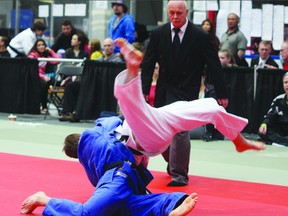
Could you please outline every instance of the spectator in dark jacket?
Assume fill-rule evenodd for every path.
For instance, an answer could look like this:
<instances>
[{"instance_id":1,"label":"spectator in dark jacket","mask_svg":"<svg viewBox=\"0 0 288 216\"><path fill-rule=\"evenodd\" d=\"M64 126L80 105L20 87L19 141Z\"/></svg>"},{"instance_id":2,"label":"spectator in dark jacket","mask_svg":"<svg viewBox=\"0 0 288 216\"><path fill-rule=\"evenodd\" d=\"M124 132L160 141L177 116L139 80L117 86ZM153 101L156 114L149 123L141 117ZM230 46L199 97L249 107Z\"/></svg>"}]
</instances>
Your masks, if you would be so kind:
<instances>
[{"instance_id":1,"label":"spectator in dark jacket","mask_svg":"<svg viewBox=\"0 0 288 216\"><path fill-rule=\"evenodd\" d=\"M69 48L71 48L71 44L72 36L77 33L81 33L79 34L83 35L83 44L88 46L88 43L89 41L86 34L82 31L78 29L75 28L69 20L64 20L66 21L62 22L62 32L56 37L54 45L53 44L52 48L56 53L59 49L63 49L66 50Z\"/></svg>"},{"instance_id":2,"label":"spectator in dark jacket","mask_svg":"<svg viewBox=\"0 0 288 216\"><path fill-rule=\"evenodd\" d=\"M251 61L251 67L258 66L258 68L270 68L275 69L279 68L278 64L270 57L271 49L271 42L269 41L261 41L259 45L258 51L259 53L259 57L253 58Z\"/></svg>"}]
</instances>

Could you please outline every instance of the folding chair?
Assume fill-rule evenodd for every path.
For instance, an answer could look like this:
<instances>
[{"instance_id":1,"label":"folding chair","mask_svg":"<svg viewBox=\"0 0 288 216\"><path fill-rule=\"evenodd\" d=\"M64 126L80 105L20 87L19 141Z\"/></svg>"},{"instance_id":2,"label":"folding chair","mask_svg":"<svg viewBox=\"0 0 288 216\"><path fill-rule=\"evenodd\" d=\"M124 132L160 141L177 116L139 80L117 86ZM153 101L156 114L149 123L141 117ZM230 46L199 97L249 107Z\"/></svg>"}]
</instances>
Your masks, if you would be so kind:
<instances>
[{"instance_id":1,"label":"folding chair","mask_svg":"<svg viewBox=\"0 0 288 216\"><path fill-rule=\"evenodd\" d=\"M75 65L68 63L62 62L61 65L60 63L56 72L55 81L53 88L52 86L48 91L48 113L51 102L56 108L59 116L61 115L63 108L63 103L64 87L58 86L57 87L57 83L62 80L64 76L65 77L81 76L83 70L83 66ZM44 118L45 120L47 115L47 113Z\"/></svg>"}]
</instances>

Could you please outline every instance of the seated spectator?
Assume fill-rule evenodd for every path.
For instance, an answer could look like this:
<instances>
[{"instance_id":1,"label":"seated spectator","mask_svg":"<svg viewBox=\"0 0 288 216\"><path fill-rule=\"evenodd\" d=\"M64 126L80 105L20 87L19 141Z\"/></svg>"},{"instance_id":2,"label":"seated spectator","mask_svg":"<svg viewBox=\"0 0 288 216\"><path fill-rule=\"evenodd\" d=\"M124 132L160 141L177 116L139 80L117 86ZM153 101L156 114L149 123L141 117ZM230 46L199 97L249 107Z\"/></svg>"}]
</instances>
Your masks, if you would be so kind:
<instances>
[{"instance_id":1,"label":"seated spectator","mask_svg":"<svg viewBox=\"0 0 288 216\"><path fill-rule=\"evenodd\" d=\"M65 58L82 59L88 59L89 57L88 51L84 50L85 43L84 42L84 38L82 34L78 33L77 33L73 35L71 41L71 48L68 48L65 53Z\"/></svg>"},{"instance_id":2,"label":"seated spectator","mask_svg":"<svg viewBox=\"0 0 288 216\"><path fill-rule=\"evenodd\" d=\"M48 98L47 100L48 94L48 90L49 86L53 84L54 80L50 79L52 78L46 74L45 75L45 71L47 63L46 61L39 61L39 72L41 91L41 96L40 100L42 109L40 110L41 114L47 114L48 110L47 111L47 106ZM46 58L59 58L57 54L51 49L47 47L45 41L42 39L37 39L34 45L28 55L28 58L41 58L39 57ZM49 62L49 64L57 64L60 62Z\"/></svg>"},{"instance_id":3,"label":"seated spectator","mask_svg":"<svg viewBox=\"0 0 288 216\"><path fill-rule=\"evenodd\" d=\"M7 49L10 54L11 58L18 57L26 57L31 49L35 43L37 39L37 37L42 36L46 28L45 24L41 22L37 22L32 25L32 27L27 29L23 31L18 34L11 40Z\"/></svg>"},{"instance_id":4,"label":"seated spectator","mask_svg":"<svg viewBox=\"0 0 288 216\"><path fill-rule=\"evenodd\" d=\"M83 34L77 33L72 36L71 44L71 48L68 48L65 53L65 58L78 59L89 59L89 55L87 51L83 49L85 44L83 42L84 39L82 35ZM63 79L60 85L60 86L64 86L69 82L71 81L71 77L63 77Z\"/></svg>"},{"instance_id":5,"label":"seated spectator","mask_svg":"<svg viewBox=\"0 0 288 216\"><path fill-rule=\"evenodd\" d=\"M66 50L69 48L71 48L71 44L72 36L77 33L79 33L84 36L83 37L82 43L84 48L87 43L88 46L88 41L89 41L86 35L83 31L80 30L75 28L69 20L66 20L62 22L61 27L62 32L56 37L55 42L52 46L52 48L56 53L59 49L63 49Z\"/></svg>"},{"instance_id":6,"label":"seated spectator","mask_svg":"<svg viewBox=\"0 0 288 216\"><path fill-rule=\"evenodd\" d=\"M261 125L259 129L259 135L262 140L266 143L268 144L286 146L288 147L288 72L286 72L283 77L283 86L285 93L278 96L273 100L268 112L264 117L263 123Z\"/></svg>"},{"instance_id":7,"label":"seated spectator","mask_svg":"<svg viewBox=\"0 0 288 216\"><path fill-rule=\"evenodd\" d=\"M235 62L234 58L230 50L228 49L222 49L224 50L219 50L218 52L218 56L221 63L222 67L237 66Z\"/></svg>"},{"instance_id":8,"label":"seated spectator","mask_svg":"<svg viewBox=\"0 0 288 216\"><path fill-rule=\"evenodd\" d=\"M105 38L103 42L104 52L104 56L100 57L102 58L97 59L97 61L101 61L118 62L123 62L121 58L114 54L115 47L114 42L111 38L106 38L106 40Z\"/></svg>"},{"instance_id":9,"label":"seated spectator","mask_svg":"<svg viewBox=\"0 0 288 216\"><path fill-rule=\"evenodd\" d=\"M90 58L91 60L95 60L102 57L103 55L101 44L100 40L96 39L93 39L89 41L88 47L90 51L91 55L90 53Z\"/></svg>"},{"instance_id":10,"label":"seated spectator","mask_svg":"<svg viewBox=\"0 0 288 216\"><path fill-rule=\"evenodd\" d=\"M258 50L259 54L259 57L253 58L251 61L251 67L254 67L255 65L259 68L266 68L275 69L279 68L278 64L270 57L271 49L271 42L269 41L261 41L259 44Z\"/></svg>"},{"instance_id":11,"label":"seated spectator","mask_svg":"<svg viewBox=\"0 0 288 216\"><path fill-rule=\"evenodd\" d=\"M10 53L8 52L7 47L9 44L8 38L4 36L0 36L0 57L10 57Z\"/></svg>"},{"instance_id":12,"label":"seated spectator","mask_svg":"<svg viewBox=\"0 0 288 216\"><path fill-rule=\"evenodd\" d=\"M218 37L216 36L215 29L213 22L209 19L205 19L202 23L201 25L202 29L210 34L212 41L217 51L219 50L220 45L220 41Z\"/></svg>"},{"instance_id":13,"label":"seated spectator","mask_svg":"<svg viewBox=\"0 0 288 216\"><path fill-rule=\"evenodd\" d=\"M80 92L80 80L76 80L76 81L68 83L65 87L64 94L63 112L60 118L59 117L59 121L60 121L80 122L77 116L77 111L76 113L78 97ZM95 61L119 62L122 62L121 58L120 58L114 54L114 42L111 38L107 38L103 40L104 52L104 56L103 56Z\"/></svg>"}]
</instances>

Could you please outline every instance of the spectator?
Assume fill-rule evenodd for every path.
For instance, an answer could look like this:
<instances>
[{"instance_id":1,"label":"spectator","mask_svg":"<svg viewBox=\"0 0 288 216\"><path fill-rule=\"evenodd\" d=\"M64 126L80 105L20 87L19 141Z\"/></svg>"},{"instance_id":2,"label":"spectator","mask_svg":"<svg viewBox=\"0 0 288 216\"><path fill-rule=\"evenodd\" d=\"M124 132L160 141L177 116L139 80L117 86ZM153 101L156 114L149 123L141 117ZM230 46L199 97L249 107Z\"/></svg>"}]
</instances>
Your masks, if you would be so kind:
<instances>
[{"instance_id":1,"label":"spectator","mask_svg":"<svg viewBox=\"0 0 288 216\"><path fill-rule=\"evenodd\" d=\"M89 55L87 51L83 49L85 44L82 42L86 40L85 39L84 37L81 33L77 33L73 35L71 41L71 48L68 48L65 52L65 58L76 59L89 59ZM71 77L62 77L63 80L62 81L60 85L60 86L64 86L69 82L71 81Z\"/></svg>"},{"instance_id":2,"label":"spectator","mask_svg":"<svg viewBox=\"0 0 288 216\"><path fill-rule=\"evenodd\" d=\"M156 62L160 64L159 77L157 82L154 107L160 107L178 101L189 101L198 99L198 97L204 65L207 64L207 72L211 75L221 105L225 107L228 105L227 93L224 78L218 57L210 36L200 28L193 24L187 19L188 11L188 7L186 1L182 0L173 0L168 2L168 14L170 21L152 30L149 43L146 50L142 65L142 70L141 74L143 93L146 98L150 91L153 74ZM189 130L175 135L170 145L170 150L165 151L163 155L168 164L168 173L172 176L172 181L167 186L182 186L188 184L188 171L190 155L190 143ZM181 154L181 159L178 158Z\"/></svg>"},{"instance_id":3,"label":"spectator","mask_svg":"<svg viewBox=\"0 0 288 216\"><path fill-rule=\"evenodd\" d=\"M259 57L253 58L251 61L251 67L258 66L258 68L268 68L275 69L279 68L278 64L270 57L271 49L271 42L269 41L261 41L259 44L258 50L259 54Z\"/></svg>"},{"instance_id":4,"label":"spectator","mask_svg":"<svg viewBox=\"0 0 288 216\"><path fill-rule=\"evenodd\" d=\"M222 67L237 66L235 62L234 58L230 50L228 49L218 50L218 55L220 62L222 66Z\"/></svg>"},{"instance_id":5,"label":"spectator","mask_svg":"<svg viewBox=\"0 0 288 216\"><path fill-rule=\"evenodd\" d=\"M237 65L239 66L243 66L248 67L248 64L245 59L244 56L247 45L247 40L243 33L240 30L238 26L239 24L240 18L234 13L230 13L227 18L228 30L222 35L220 43L220 49L229 49L232 53Z\"/></svg>"},{"instance_id":6,"label":"spectator","mask_svg":"<svg viewBox=\"0 0 288 216\"><path fill-rule=\"evenodd\" d=\"M84 50L85 42L85 36L80 33L77 33L73 35L71 41L70 40L71 48L68 48L65 53L65 58L80 59L88 59L89 57L88 51Z\"/></svg>"},{"instance_id":7,"label":"spectator","mask_svg":"<svg viewBox=\"0 0 288 216\"><path fill-rule=\"evenodd\" d=\"M62 32L56 37L54 45L52 45L52 49L56 52L60 49L62 49L66 50L69 48L71 48L71 44L72 36L77 33L79 33L83 35L83 39L82 43L84 48L87 43L88 46L88 41L89 41L86 34L82 31L78 29L75 28L69 20L66 20L62 22L61 26Z\"/></svg>"},{"instance_id":8,"label":"spectator","mask_svg":"<svg viewBox=\"0 0 288 216\"><path fill-rule=\"evenodd\" d=\"M63 109L61 117L60 116L59 121L79 122L79 118L77 117L77 113L76 111L77 107L77 103L80 91L80 80L77 80L73 82L69 82L65 87L64 94L64 98ZM119 62L122 62L121 58L120 58L114 54L114 43L112 39L111 38L107 38L103 40L104 50L104 54L105 55L100 58L96 59L96 61Z\"/></svg>"},{"instance_id":9,"label":"spectator","mask_svg":"<svg viewBox=\"0 0 288 216\"><path fill-rule=\"evenodd\" d=\"M8 38L4 36L0 36L0 57L10 57L10 53L8 52L7 47L9 44Z\"/></svg>"},{"instance_id":10,"label":"spectator","mask_svg":"<svg viewBox=\"0 0 288 216\"><path fill-rule=\"evenodd\" d=\"M90 57L91 60L95 60L102 57L103 55L101 44L100 40L96 39L93 39L89 41L88 47L90 51L91 54Z\"/></svg>"},{"instance_id":11,"label":"spectator","mask_svg":"<svg viewBox=\"0 0 288 216\"><path fill-rule=\"evenodd\" d=\"M205 19L202 23L201 25L202 29L210 34L212 41L217 51L219 50L220 44L219 38L216 36L215 29L213 22L209 19Z\"/></svg>"},{"instance_id":12,"label":"spectator","mask_svg":"<svg viewBox=\"0 0 288 216\"><path fill-rule=\"evenodd\" d=\"M267 143L268 144L286 146L288 147L288 72L286 72L283 77L283 82L284 94L279 95L273 100L268 112L264 117L263 123L261 125L259 129L259 135L263 141Z\"/></svg>"},{"instance_id":13,"label":"spectator","mask_svg":"<svg viewBox=\"0 0 288 216\"><path fill-rule=\"evenodd\" d=\"M280 54L282 58L283 62L283 68L284 70L288 70L288 40L287 40L283 42L281 46Z\"/></svg>"},{"instance_id":14,"label":"spectator","mask_svg":"<svg viewBox=\"0 0 288 216\"><path fill-rule=\"evenodd\" d=\"M42 109L40 111L41 114L47 114L48 111L47 106L48 89L50 85L52 85L54 81L51 78L51 77L45 74L45 71L47 63L46 61L39 61L39 73L40 81L41 95L40 100ZM59 58L58 56L52 49L48 48L44 40L42 39L37 39L34 45L28 55L28 58L41 58L39 57L46 58ZM50 62L50 64L57 64L60 62Z\"/></svg>"},{"instance_id":15,"label":"spectator","mask_svg":"<svg viewBox=\"0 0 288 216\"><path fill-rule=\"evenodd\" d=\"M126 4L125 0L115 0L117 1L112 1L112 7L114 11L114 14L111 18L108 26L109 36L112 40L114 40L120 37L121 38L125 38L129 43L133 43L135 40L135 23L134 19L131 15L127 14L128 8L127 4ZM120 51L119 47L116 46L114 52L115 53L119 53Z\"/></svg>"},{"instance_id":16,"label":"spectator","mask_svg":"<svg viewBox=\"0 0 288 216\"><path fill-rule=\"evenodd\" d=\"M114 41L110 38L106 38L106 40L105 38L103 42L104 52L104 56L100 57L102 58L97 59L97 61L101 61L118 62L123 62L121 58L114 54L116 52L114 52L116 48L114 44Z\"/></svg>"},{"instance_id":17,"label":"spectator","mask_svg":"<svg viewBox=\"0 0 288 216\"><path fill-rule=\"evenodd\" d=\"M7 49L10 54L11 58L20 57L26 57L31 49L35 43L37 39L37 37L42 36L46 28L45 24L41 22L37 22L32 25L32 27L27 29L23 31L18 34L11 40Z\"/></svg>"}]
</instances>

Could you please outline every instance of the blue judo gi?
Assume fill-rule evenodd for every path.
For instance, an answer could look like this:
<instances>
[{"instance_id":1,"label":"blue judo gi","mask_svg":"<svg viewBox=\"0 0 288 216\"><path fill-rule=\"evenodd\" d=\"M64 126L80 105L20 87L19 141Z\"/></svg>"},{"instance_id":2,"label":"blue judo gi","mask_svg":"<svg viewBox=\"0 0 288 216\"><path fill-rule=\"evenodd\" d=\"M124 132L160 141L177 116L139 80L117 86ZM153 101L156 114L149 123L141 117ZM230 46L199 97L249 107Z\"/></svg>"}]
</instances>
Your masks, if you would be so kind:
<instances>
[{"instance_id":1,"label":"blue judo gi","mask_svg":"<svg viewBox=\"0 0 288 216\"><path fill-rule=\"evenodd\" d=\"M126 146L115 137L114 130L123 122L117 117L110 117L106 118L101 118L96 121L96 127L83 132L80 139L78 149L78 157L80 162L83 166L90 181L96 188L92 196L84 204L67 200L52 198L47 204L42 215L55 216L80 216L84 215L95 216L108 216L112 215L123 216L133 215L137 216L150 215L157 215L161 216L168 215L175 207L178 204L188 196L184 193L160 194L147 194L145 185L139 176L135 168L133 168L134 159L133 155ZM150 172L146 173L148 180L149 178Z\"/></svg>"}]
</instances>

